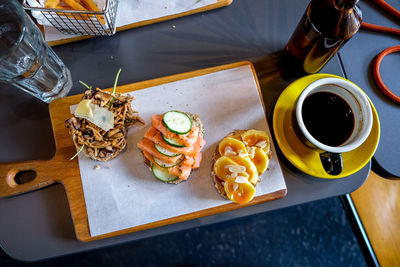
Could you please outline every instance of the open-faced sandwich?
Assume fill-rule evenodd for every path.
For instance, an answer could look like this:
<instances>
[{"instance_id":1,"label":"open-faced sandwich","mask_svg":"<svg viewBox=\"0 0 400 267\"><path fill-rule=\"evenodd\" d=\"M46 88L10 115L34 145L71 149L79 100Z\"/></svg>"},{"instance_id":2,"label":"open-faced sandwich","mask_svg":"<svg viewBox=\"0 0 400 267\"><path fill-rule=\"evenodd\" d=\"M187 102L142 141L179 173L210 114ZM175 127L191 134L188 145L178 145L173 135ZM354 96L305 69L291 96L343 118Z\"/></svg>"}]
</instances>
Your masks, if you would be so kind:
<instances>
[{"instance_id":1,"label":"open-faced sandwich","mask_svg":"<svg viewBox=\"0 0 400 267\"><path fill-rule=\"evenodd\" d=\"M136 111L133 110L131 104L134 98L128 94L124 94L115 93L115 90L119 72L118 72L114 87L113 93L97 89L93 90L86 85L89 89L85 92L81 100L72 117L66 121L66 127L68 128L74 144L79 152L84 151L85 155L94 160L103 161L107 161L116 157L126 146L127 142L126 138L129 127L138 122L144 123Z\"/></svg>"},{"instance_id":2,"label":"open-faced sandwich","mask_svg":"<svg viewBox=\"0 0 400 267\"><path fill-rule=\"evenodd\" d=\"M220 195L232 201L240 204L244 204L252 200L256 191L256 186L260 181L260 176L267 170L270 159L272 155L270 147L270 140L268 136L264 131L255 130L236 130L228 134L219 144L214 154L211 174L216 188Z\"/></svg>"},{"instance_id":3,"label":"open-faced sandwich","mask_svg":"<svg viewBox=\"0 0 400 267\"><path fill-rule=\"evenodd\" d=\"M199 168L202 157L201 151L206 142L203 138L204 134L204 127L198 115L177 111L170 111L160 115L152 115L152 127L145 133L144 137L137 145L143 154L145 163L150 169L155 177L163 182L177 184L188 179L193 169Z\"/></svg>"}]
</instances>

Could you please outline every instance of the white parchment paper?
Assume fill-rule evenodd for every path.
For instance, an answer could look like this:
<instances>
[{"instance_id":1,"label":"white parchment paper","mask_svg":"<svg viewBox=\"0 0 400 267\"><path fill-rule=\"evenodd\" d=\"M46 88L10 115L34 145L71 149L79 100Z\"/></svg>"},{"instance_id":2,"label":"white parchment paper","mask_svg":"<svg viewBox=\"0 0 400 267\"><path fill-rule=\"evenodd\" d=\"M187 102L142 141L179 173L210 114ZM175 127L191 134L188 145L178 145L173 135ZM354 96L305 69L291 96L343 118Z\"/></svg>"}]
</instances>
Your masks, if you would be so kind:
<instances>
[{"instance_id":1,"label":"white parchment paper","mask_svg":"<svg viewBox=\"0 0 400 267\"><path fill-rule=\"evenodd\" d=\"M249 66L240 67L136 91L131 93L136 99L133 104L134 108L146 122L146 126L132 127L128 134L128 148L115 159L107 163L99 163L85 157L82 153L79 157L79 164L89 222L91 237L165 219L229 203L220 196L215 189L210 175L212 154L220 140L228 133L235 129L248 129L252 128L266 131L271 136L253 74ZM155 179L153 175L145 165L140 151L136 146L151 125L151 114L161 114L172 109L191 112L199 115L205 127L205 139L208 143L203 150L203 159L200 168L192 173L188 181L176 185L166 184ZM266 194L286 188L284 178L272 143L273 155L267 172L262 175L262 181L256 186L257 196ZM100 165L100 169L94 169L96 165Z\"/></svg>"},{"instance_id":2,"label":"white parchment paper","mask_svg":"<svg viewBox=\"0 0 400 267\"><path fill-rule=\"evenodd\" d=\"M184 12L213 4L219 2L216 0L202 0L198 2L198 0L120 0L118 8L116 23L117 27L118 27L134 23L147 20L163 17ZM79 35L65 35L59 32L58 30L51 26L44 26L45 36L46 41L52 41L75 37Z\"/></svg>"}]
</instances>

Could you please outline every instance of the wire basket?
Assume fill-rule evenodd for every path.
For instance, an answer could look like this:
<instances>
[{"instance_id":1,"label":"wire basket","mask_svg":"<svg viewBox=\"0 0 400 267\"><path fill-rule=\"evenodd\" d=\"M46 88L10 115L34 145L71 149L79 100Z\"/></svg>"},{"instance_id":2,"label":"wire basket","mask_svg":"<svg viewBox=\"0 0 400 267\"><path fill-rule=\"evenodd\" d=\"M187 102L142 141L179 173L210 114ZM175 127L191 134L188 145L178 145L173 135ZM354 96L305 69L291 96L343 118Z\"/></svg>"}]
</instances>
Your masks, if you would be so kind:
<instances>
[{"instance_id":1,"label":"wire basket","mask_svg":"<svg viewBox=\"0 0 400 267\"><path fill-rule=\"evenodd\" d=\"M35 12L40 12L47 20L50 24L62 33L67 34L109 36L115 34L116 28L116 17L119 0L106 0L104 8L102 11L73 10L65 9L52 9L48 8L31 6L26 0L24 0L23 5L24 9L32 11L32 15Z\"/></svg>"}]
</instances>

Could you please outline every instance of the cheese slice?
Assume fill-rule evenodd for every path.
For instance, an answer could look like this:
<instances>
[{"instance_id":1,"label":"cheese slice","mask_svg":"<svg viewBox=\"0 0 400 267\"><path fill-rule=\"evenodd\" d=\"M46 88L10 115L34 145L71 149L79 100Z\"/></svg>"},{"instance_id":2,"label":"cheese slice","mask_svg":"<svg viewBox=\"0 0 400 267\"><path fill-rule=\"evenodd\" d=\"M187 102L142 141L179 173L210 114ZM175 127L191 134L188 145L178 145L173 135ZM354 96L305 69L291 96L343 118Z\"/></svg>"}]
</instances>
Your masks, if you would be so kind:
<instances>
[{"instance_id":1,"label":"cheese slice","mask_svg":"<svg viewBox=\"0 0 400 267\"><path fill-rule=\"evenodd\" d=\"M91 101L86 99L80 102L74 114L77 117L84 118L90 120L92 117L93 119L93 111L90 105L91 103Z\"/></svg>"},{"instance_id":2,"label":"cheese slice","mask_svg":"<svg viewBox=\"0 0 400 267\"><path fill-rule=\"evenodd\" d=\"M77 108L74 113L75 116L81 118L85 119L91 122L102 129L106 131L108 131L112 128L114 127L114 115L111 111L106 108L101 107L92 103L91 100L89 100L85 99L80 102Z\"/></svg>"},{"instance_id":3,"label":"cheese slice","mask_svg":"<svg viewBox=\"0 0 400 267\"><path fill-rule=\"evenodd\" d=\"M91 104L94 106L93 109L93 119L92 123L106 131L108 131L112 128L114 127L114 115L112 112L105 108L95 105Z\"/></svg>"}]
</instances>

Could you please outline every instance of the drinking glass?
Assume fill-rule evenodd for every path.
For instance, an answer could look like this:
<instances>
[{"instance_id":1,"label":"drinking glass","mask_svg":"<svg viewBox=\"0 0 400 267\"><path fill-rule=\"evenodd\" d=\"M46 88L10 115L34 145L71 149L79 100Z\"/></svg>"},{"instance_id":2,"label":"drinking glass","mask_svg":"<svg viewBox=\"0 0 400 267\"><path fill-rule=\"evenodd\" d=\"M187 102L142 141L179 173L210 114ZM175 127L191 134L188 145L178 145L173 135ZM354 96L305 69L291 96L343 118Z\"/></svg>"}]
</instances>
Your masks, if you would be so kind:
<instances>
[{"instance_id":1,"label":"drinking glass","mask_svg":"<svg viewBox=\"0 0 400 267\"><path fill-rule=\"evenodd\" d=\"M53 99L65 96L72 87L72 82L70 72L53 50L44 39L42 34L39 29L25 12L20 4L17 0L0 1L0 80L10 83L26 92L27 92L47 103L51 102Z\"/></svg>"}]
</instances>

